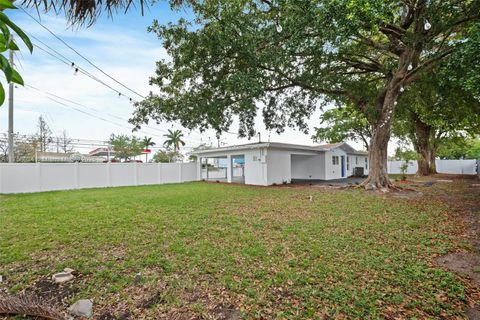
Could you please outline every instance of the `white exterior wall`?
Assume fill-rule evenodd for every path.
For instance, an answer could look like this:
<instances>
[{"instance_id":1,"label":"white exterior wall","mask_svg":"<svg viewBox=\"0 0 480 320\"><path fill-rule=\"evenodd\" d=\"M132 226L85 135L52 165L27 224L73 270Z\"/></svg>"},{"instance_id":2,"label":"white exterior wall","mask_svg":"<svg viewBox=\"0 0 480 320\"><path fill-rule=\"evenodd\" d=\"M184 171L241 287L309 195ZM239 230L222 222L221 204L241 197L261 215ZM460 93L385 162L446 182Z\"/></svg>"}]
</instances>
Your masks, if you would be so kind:
<instances>
[{"instance_id":1,"label":"white exterior wall","mask_svg":"<svg viewBox=\"0 0 480 320\"><path fill-rule=\"evenodd\" d=\"M292 179L302 179L309 180L307 179L318 180L326 180L325 170L326 172L325 154L313 155L309 155L291 154L291 173Z\"/></svg>"},{"instance_id":2,"label":"white exterior wall","mask_svg":"<svg viewBox=\"0 0 480 320\"><path fill-rule=\"evenodd\" d=\"M265 148L258 149L244 150L245 163L244 167L245 173L245 184L258 185L268 185L267 168L267 163L268 153Z\"/></svg>"},{"instance_id":3,"label":"white exterior wall","mask_svg":"<svg viewBox=\"0 0 480 320\"><path fill-rule=\"evenodd\" d=\"M347 156L346 152L338 148L327 152L325 152L325 161L326 165L325 174L325 180L341 179L344 178L341 174L342 174L341 169L341 156ZM339 158L339 163L333 166L332 159L333 156L338 156ZM347 174L346 167L346 157L345 160L345 171ZM347 175L346 173L345 178Z\"/></svg>"},{"instance_id":4,"label":"white exterior wall","mask_svg":"<svg viewBox=\"0 0 480 320\"><path fill-rule=\"evenodd\" d=\"M196 163L179 163L165 164L161 163L155 164L148 163L144 164L130 163L105 163L100 164L88 163L41 163L31 164L16 163L12 164L0 164L0 194L21 193L88 188L96 187L129 186L183 182L199 180Z\"/></svg>"},{"instance_id":5,"label":"white exterior wall","mask_svg":"<svg viewBox=\"0 0 480 320\"><path fill-rule=\"evenodd\" d=\"M270 185L275 184L290 183L292 178L291 171L291 152L287 150L273 149L269 148L267 152L267 184Z\"/></svg>"},{"instance_id":6,"label":"white exterior wall","mask_svg":"<svg viewBox=\"0 0 480 320\"><path fill-rule=\"evenodd\" d=\"M369 169L368 156L366 155L355 155L349 154L348 156L350 159L350 167L348 170L348 176L350 176L354 174L354 168L357 167L363 167L364 169L364 174L368 176ZM358 165L356 162L357 158L358 160Z\"/></svg>"}]
</instances>

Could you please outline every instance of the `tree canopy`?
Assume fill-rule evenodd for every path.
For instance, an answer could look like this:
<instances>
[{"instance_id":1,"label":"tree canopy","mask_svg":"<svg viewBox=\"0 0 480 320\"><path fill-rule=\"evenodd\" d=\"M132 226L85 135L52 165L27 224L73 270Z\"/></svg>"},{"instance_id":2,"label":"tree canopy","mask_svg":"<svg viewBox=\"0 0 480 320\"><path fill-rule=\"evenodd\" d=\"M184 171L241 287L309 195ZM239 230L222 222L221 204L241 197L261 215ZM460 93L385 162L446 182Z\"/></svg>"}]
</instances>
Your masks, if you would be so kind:
<instances>
[{"instance_id":1,"label":"tree canopy","mask_svg":"<svg viewBox=\"0 0 480 320\"><path fill-rule=\"evenodd\" d=\"M352 140L356 142L361 142L367 151L369 148L369 144L372 134L371 126L363 114L354 108L346 107L341 108L334 108L324 112L320 118L320 122L323 126L315 128L314 134L312 137L314 141L325 141L329 143L336 143L348 140Z\"/></svg>"},{"instance_id":2,"label":"tree canopy","mask_svg":"<svg viewBox=\"0 0 480 320\"><path fill-rule=\"evenodd\" d=\"M141 154L143 147L143 142L135 136L131 136L121 134L119 135L112 134L109 140L109 144L112 146L115 153L114 155L116 159L127 161L140 154Z\"/></svg>"},{"instance_id":3,"label":"tree canopy","mask_svg":"<svg viewBox=\"0 0 480 320\"><path fill-rule=\"evenodd\" d=\"M409 138L419 155L419 161L418 174L423 175L436 172L435 167L435 160L438 150L442 143L450 143L454 141L462 141L469 135L480 134L480 84L476 81L480 72L480 41L478 24L469 31L468 42L458 51L454 53L430 72L423 72L418 81L408 89L399 101L395 116L394 134L402 139Z\"/></svg>"},{"instance_id":4,"label":"tree canopy","mask_svg":"<svg viewBox=\"0 0 480 320\"><path fill-rule=\"evenodd\" d=\"M182 161L183 157L184 156L177 151L162 150L158 150L154 155L153 158L153 162L160 163L166 163L177 162Z\"/></svg>"}]
</instances>

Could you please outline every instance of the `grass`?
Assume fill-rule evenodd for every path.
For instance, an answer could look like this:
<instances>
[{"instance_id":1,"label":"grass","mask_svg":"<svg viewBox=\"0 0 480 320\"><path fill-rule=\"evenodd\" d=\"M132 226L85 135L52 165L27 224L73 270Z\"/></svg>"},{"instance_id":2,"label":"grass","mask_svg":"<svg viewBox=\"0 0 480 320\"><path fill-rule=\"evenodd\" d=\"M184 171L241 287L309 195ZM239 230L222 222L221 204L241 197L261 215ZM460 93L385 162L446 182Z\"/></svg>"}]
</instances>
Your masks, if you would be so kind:
<instances>
[{"instance_id":1,"label":"grass","mask_svg":"<svg viewBox=\"0 0 480 320\"><path fill-rule=\"evenodd\" d=\"M451 240L456 226L448 217L446 205L433 201L384 197L357 190L337 191L318 188L267 188L200 183L170 185L98 189L0 196L0 274L6 275L8 281L0 284L0 291L12 293L35 291L35 282L67 267L75 269L78 277L67 286L70 293L64 306L80 298L93 298L97 315L107 312L114 314L127 310L134 319L194 315L207 318L219 316L221 310L239 309L243 318L297 319L326 318L377 319L389 317L414 318L462 317L466 290L459 279L451 273L433 266L432 258L456 247ZM159 292L159 299L146 308L139 303ZM133 279L138 272L142 273L141 285L135 285Z\"/></svg>"}]
</instances>

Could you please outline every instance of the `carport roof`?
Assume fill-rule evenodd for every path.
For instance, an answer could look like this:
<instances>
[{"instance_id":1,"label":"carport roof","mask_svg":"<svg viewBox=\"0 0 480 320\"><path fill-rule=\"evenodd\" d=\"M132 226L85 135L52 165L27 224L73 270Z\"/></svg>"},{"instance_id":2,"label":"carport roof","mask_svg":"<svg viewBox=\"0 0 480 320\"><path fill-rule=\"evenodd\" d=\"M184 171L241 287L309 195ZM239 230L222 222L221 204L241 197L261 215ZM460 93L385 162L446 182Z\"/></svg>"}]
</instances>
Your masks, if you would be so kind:
<instances>
[{"instance_id":1,"label":"carport roof","mask_svg":"<svg viewBox=\"0 0 480 320\"><path fill-rule=\"evenodd\" d=\"M283 149L305 151L325 152L339 147L343 149L346 153L351 154L368 154L366 153L357 151L346 143L329 144L325 145L310 146L293 144L273 142L256 142L258 143L253 143L231 146L222 147L218 148L202 150L198 150L191 153L198 155L207 155L212 153L227 152L235 151L248 150L262 148L270 148Z\"/></svg>"}]
</instances>

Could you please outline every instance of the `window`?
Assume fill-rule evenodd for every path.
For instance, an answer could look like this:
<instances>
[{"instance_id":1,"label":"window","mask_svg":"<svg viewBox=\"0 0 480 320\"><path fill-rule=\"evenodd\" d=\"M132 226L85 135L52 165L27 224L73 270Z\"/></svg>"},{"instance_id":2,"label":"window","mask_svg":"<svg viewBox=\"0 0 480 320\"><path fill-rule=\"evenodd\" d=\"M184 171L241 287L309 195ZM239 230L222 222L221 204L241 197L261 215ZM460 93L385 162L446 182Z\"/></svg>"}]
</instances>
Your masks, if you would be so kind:
<instances>
[{"instance_id":1,"label":"window","mask_svg":"<svg viewBox=\"0 0 480 320\"><path fill-rule=\"evenodd\" d=\"M350 157L347 156L346 159L346 166L347 170L350 170Z\"/></svg>"},{"instance_id":2,"label":"window","mask_svg":"<svg viewBox=\"0 0 480 320\"><path fill-rule=\"evenodd\" d=\"M332 165L338 165L339 163L339 156L332 156Z\"/></svg>"},{"instance_id":3,"label":"window","mask_svg":"<svg viewBox=\"0 0 480 320\"><path fill-rule=\"evenodd\" d=\"M355 157L356 161L355 159L355 164L358 165L358 156Z\"/></svg>"},{"instance_id":4,"label":"window","mask_svg":"<svg viewBox=\"0 0 480 320\"><path fill-rule=\"evenodd\" d=\"M365 158L365 169L368 169L368 160L369 159Z\"/></svg>"}]
</instances>

